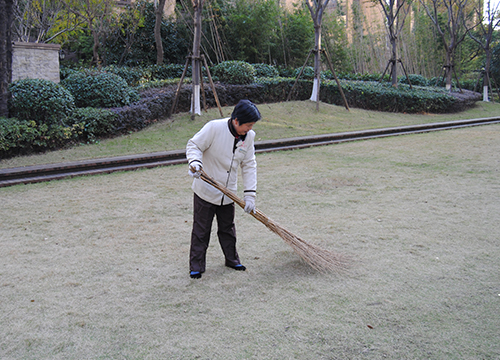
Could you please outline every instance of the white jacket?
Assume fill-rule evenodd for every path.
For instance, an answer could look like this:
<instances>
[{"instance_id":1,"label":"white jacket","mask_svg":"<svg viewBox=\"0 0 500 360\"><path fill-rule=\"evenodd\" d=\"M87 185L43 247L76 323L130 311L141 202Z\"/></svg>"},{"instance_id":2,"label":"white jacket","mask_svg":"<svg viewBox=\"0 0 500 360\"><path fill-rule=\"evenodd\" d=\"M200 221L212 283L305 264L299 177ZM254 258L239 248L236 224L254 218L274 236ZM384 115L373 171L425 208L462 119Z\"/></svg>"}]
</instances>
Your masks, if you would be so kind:
<instances>
[{"instance_id":1,"label":"white jacket","mask_svg":"<svg viewBox=\"0 0 500 360\"><path fill-rule=\"evenodd\" d=\"M240 138L233 153L235 138L229 128L229 118L209 121L205 126L188 141L186 149L186 157L190 165L194 162L201 163L204 171L211 177L228 188L233 193L237 193L238 167L242 168L242 177L245 195L256 196L257 181L255 151L254 144L255 132L250 129L243 142ZM193 191L202 199L215 205L228 204L234 202L212 186L200 179L195 178L192 185Z\"/></svg>"}]
</instances>

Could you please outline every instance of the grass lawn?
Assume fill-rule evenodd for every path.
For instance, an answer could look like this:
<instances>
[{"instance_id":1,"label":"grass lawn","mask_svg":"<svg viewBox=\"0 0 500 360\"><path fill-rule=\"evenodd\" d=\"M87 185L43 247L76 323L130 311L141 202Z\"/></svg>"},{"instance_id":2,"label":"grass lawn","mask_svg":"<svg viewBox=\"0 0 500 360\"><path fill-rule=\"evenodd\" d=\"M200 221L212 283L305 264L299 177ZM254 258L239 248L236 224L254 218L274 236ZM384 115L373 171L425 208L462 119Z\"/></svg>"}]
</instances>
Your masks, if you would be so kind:
<instances>
[{"instance_id":1,"label":"grass lawn","mask_svg":"<svg viewBox=\"0 0 500 360\"><path fill-rule=\"evenodd\" d=\"M189 279L188 257L192 214L192 193L185 165L0 188L0 295L0 359L433 359L498 359L500 344L498 340L500 293L499 248L500 190L500 124L356 142L257 155L259 180L257 208L304 240L353 258L353 265L346 274L319 274L303 263L281 239L250 216L237 208L238 252L248 271L238 272L226 267L214 232L208 253L206 272L200 280ZM325 132L354 129L357 121L379 127L383 117L403 125L418 117L393 114L377 114L354 111L360 119L344 119L345 128L325 128ZM313 132L301 117L298 104L279 104L298 108L286 111L292 121L275 136ZM267 117L256 129L263 140L277 123ZM177 118L171 125L159 124L143 133L153 134L183 121ZM198 120L189 131L179 131L179 136L188 136L206 120ZM340 108L324 106L321 111L344 112ZM441 121L443 116L424 116L420 118ZM380 115L380 121L372 123L370 116ZM170 145L178 148L185 140ZM144 151L159 150L143 146ZM268 105L261 105L264 115Z\"/></svg>"},{"instance_id":2,"label":"grass lawn","mask_svg":"<svg viewBox=\"0 0 500 360\"><path fill-rule=\"evenodd\" d=\"M316 113L316 103L308 101L301 101L259 105L263 118L254 128L257 134L257 140L267 140L309 135L322 134L389 127L419 124L454 120L493 117L500 115L500 104L478 102L475 107L467 111L454 114L408 114L377 112L353 108L348 111L343 107L325 104L321 104L320 111ZM218 109L214 108L191 120L188 113L177 114L169 119L163 120L141 131L110 139L102 140L98 144L81 145L68 149L41 154L0 160L0 168L5 168L52 163L153 152L184 149L188 139L195 133L207 122L220 116ZM223 111L224 116L230 116L233 107L225 107Z\"/></svg>"}]
</instances>

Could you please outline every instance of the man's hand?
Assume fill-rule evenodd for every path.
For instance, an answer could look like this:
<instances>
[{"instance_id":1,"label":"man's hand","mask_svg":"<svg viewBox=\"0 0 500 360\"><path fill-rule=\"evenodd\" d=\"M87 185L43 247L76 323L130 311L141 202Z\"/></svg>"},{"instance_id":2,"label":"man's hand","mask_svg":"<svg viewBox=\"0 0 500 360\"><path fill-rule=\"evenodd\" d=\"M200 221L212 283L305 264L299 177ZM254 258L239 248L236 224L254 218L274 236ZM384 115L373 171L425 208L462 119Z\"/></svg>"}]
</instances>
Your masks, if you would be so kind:
<instances>
[{"instance_id":1,"label":"man's hand","mask_svg":"<svg viewBox=\"0 0 500 360\"><path fill-rule=\"evenodd\" d=\"M195 162L190 165L189 172L188 172L191 177L199 179L201 175L200 171L202 168L201 164L197 162Z\"/></svg>"},{"instance_id":2,"label":"man's hand","mask_svg":"<svg viewBox=\"0 0 500 360\"><path fill-rule=\"evenodd\" d=\"M248 196L244 196L245 205L244 210L247 214L248 213L254 212L255 208L255 198L256 197L247 195Z\"/></svg>"}]
</instances>

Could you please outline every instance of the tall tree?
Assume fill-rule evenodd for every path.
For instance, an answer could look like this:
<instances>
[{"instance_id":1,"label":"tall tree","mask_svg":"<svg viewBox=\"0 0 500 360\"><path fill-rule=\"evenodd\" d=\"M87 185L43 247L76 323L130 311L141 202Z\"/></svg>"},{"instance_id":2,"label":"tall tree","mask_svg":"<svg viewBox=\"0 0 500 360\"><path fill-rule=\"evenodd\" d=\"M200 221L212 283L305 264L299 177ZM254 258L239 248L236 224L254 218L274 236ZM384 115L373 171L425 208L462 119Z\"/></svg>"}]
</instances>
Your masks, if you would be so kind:
<instances>
[{"instance_id":1,"label":"tall tree","mask_svg":"<svg viewBox=\"0 0 500 360\"><path fill-rule=\"evenodd\" d=\"M157 55L156 60L157 65L163 65L163 47L161 35L161 25L163 20L163 16L165 4L166 0L160 0L157 2L155 1L156 8L155 9L155 13L156 17L155 22L154 33L156 48Z\"/></svg>"},{"instance_id":2,"label":"tall tree","mask_svg":"<svg viewBox=\"0 0 500 360\"><path fill-rule=\"evenodd\" d=\"M411 0L377 0L383 10L385 17L389 40L391 47L391 58L388 65L391 64L391 81L393 88L398 86L397 72L398 52L398 38L403 28L406 17L411 7Z\"/></svg>"},{"instance_id":3,"label":"tall tree","mask_svg":"<svg viewBox=\"0 0 500 360\"><path fill-rule=\"evenodd\" d=\"M13 16L13 0L0 0L0 116L8 117L8 96L9 98L8 86L11 81L12 69L12 54L11 27Z\"/></svg>"},{"instance_id":4,"label":"tall tree","mask_svg":"<svg viewBox=\"0 0 500 360\"><path fill-rule=\"evenodd\" d=\"M320 82L321 68L321 33L322 19L325 9L329 2L329 0L305 0L311 14L313 20L315 33L314 63L314 76L313 89L310 100L315 101L319 101Z\"/></svg>"},{"instance_id":5,"label":"tall tree","mask_svg":"<svg viewBox=\"0 0 500 360\"><path fill-rule=\"evenodd\" d=\"M14 26L13 28L14 34L18 41L27 42L46 43L62 33L70 29L65 27L55 30L55 26L60 25L63 15L64 4L60 1L56 0L16 0L14 10Z\"/></svg>"},{"instance_id":6,"label":"tall tree","mask_svg":"<svg viewBox=\"0 0 500 360\"><path fill-rule=\"evenodd\" d=\"M68 12L74 15L86 23L88 29L91 33L93 38L93 58L92 62L96 65L101 66L101 59L99 54L99 50L101 43L101 38L104 34L107 28L107 20L109 20L115 4L114 0L63 0L65 6Z\"/></svg>"},{"instance_id":7,"label":"tall tree","mask_svg":"<svg viewBox=\"0 0 500 360\"><path fill-rule=\"evenodd\" d=\"M200 95L201 69L200 46L201 42L202 24L202 12L203 8L204 0L192 0L193 7L194 13L194 34L193 38L192 59L192 79L193 87L192 102L192 106L191 111L193 115L196 114L201 115Z\"/></svg>"},{"instance_id":8,"label":"tall tree","mask_svg":"<svg viewBox=\"0 0 500 360\"><path fill-rule=\"evenodd\" d=\"M485 53L484 73L483 94L483 101L489 101L489 89L491 85L490 70L492 55L491 44L493 40L493 35L496 29L500 24L500 14L499 9L500 3L492 4L491 0L485 0L486 9L483 13L481 6L476 6L474 10L476 14L477 24L469 29L470 30L473 28L478 27L477 34L469 30L469 35L473 40L479 44ZM467 27L467 23L463 24Z\"/></svg>"},{"instance_id":9,"label":"tall tree","mask_svg":"<svg viewBox=\"0 0 500 360\"><path fill-rule=\"evenodd\" d=\"M430 6L423 0L419 0L435 27L440 36L446 50L445 57L445 63L443 67L445 69L446 89L451 90L452 78L454 70L454 60L455 53L460 44L464 41L468 31L464 26L464 20L466 16L466 7L469 0L430 0ZM440 21L442 16L444 16L444 24Z\"/></svg>"}]
</instances>

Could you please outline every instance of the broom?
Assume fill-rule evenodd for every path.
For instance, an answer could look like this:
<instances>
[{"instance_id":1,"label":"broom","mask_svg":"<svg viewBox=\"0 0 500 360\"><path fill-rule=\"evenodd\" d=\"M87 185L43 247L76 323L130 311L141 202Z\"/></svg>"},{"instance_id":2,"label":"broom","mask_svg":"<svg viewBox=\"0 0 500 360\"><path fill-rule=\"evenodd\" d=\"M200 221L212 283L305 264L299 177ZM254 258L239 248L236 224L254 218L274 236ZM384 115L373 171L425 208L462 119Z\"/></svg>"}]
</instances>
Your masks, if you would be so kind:
<instances>
[{"instance_id":1,"label":"broom","mask_svg":"<svg viewBox=\"0 0 500 360\"><path fill-rule=\"evenodd\" d=\"M321 272L340 272L347 269L349 265L349 259L342 255L334 253L307 242L284 228L269 218L259 210L255 209L251 214L255 218L266 226L266 227L279 236L307 263L315 269ZM245 202L240 198L225 187L209 176L203 170L199 170L201 179L219 190L242 208L245 208Z\"/></svg>"}]
</instances>

